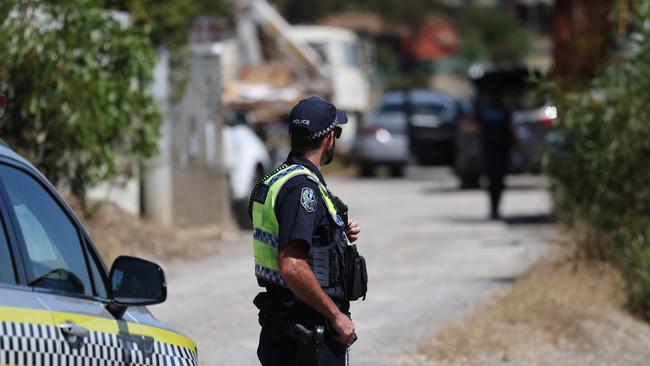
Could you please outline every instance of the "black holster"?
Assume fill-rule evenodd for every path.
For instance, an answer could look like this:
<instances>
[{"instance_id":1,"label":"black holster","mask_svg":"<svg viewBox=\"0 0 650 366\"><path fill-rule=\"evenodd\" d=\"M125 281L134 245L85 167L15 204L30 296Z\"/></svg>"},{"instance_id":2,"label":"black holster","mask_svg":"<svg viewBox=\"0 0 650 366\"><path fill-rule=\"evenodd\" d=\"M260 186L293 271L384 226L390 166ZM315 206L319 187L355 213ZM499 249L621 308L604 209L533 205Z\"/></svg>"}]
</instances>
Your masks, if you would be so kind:
<instances>
[{"instance_id":1,"label":"black holster","mask_svg":"<svg viewBox=\"0 0 650 366\"><path fill-rule=\"evenodd\" d=\"M365 300L367 291L368 277L365 258L359 254L356 245L346 245L344 256L345 276L345 287L346 297L348 301L354 301L362 298ZM342 219L347 229L348 217L348 206L339 198L330 193L334 204L342 215Z\"/></svg>"},{"instance_id":2,"label":"black holster","mask_svg":"<svg viewBox=\"0 0 650 366\"><path fill-rule=\"evenodd\" d=\"M359 254L356 245L347 245L345 254L346 278L346 296L349 301L355 301L362 297L365 301L367 291L368 277L365 258Z\"/></svg>"},{"instance_id":3,"label":"black holster","mask_svg":"<svg viewBox=\"0 0 650 366\"><path fill-rule=\"evenodd\" d=\"M324 341L324 326L317 325L311 331L301 324L291 322L287 322L284 328L285 333L296 340L296 366L320 366L320 348Z\"/></svg>"}]
</instances>

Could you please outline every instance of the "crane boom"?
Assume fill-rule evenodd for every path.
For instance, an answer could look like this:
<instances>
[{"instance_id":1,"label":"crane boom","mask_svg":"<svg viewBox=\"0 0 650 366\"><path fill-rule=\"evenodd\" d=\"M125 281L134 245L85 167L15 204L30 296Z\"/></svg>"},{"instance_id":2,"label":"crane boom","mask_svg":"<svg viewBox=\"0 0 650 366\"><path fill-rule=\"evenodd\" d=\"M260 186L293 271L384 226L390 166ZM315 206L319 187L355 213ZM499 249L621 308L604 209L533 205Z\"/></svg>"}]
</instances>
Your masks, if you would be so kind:
<instances>
[{"instance_id":1,"label":"crane boom","mask_svg":"<svg viewBox=\"0 0 650 366\"><path fill-rule=\"evenodd\" d=\"M303 85L309 85L318 92L328 94L330 88L326 69L315 50L297 40L291 33L291 26L266 0L237 0L237 24L238 35L242 45L247 64L258 64L263 61L258 38L256 32L255 25L259 26L276 44L279 49L284 53L294 69L299 79L303 80Z\"/></svg>"}]
</instances>

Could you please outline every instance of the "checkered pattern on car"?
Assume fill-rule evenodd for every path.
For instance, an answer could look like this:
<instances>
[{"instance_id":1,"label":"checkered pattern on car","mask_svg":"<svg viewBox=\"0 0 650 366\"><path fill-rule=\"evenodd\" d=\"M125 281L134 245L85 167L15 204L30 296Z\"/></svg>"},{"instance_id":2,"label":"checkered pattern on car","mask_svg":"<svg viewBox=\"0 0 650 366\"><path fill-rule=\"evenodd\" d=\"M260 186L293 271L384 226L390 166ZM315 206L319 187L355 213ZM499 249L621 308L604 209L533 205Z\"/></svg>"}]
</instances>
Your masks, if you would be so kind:
<instances>
[{"instance_id":1,"label":"checkered pattern on car","mask_svg":"<svg viewBox=\"0 0 650 366\"><path fill-rule=\"evenodd\" d=\"M147 365L166 366L197 366L197 358L194 351L183 347L154 340L152 352L146 352L135 342L128 341L129 336L124 337L117 334L90 331L88 337L83 340L83 344L78 348L71 347L59 331L57 327L46 325L12 322L0 322L0 365L39 366L143 366Z\"/></svg>"}]
</instances>

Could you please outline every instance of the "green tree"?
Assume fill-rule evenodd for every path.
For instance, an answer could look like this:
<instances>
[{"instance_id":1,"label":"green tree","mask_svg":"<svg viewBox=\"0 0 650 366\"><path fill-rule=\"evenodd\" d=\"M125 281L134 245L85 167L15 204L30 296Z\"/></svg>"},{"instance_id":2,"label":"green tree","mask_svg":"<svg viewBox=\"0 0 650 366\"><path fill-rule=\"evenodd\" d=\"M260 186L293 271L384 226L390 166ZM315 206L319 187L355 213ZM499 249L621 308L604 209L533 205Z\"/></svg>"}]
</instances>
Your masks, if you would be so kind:
<instances>
[{"instance_id":1,"label":"green tree","mask_svg":"<svg viewBox=\"0 0 650 366\"><path fill-rule=\"evenodd\" d=\"M608 58L603 71L587 83L586 87L581 83L568 84L565 80L560 80L556 100L560 112L561 142L556 149L557 153L549 155L548 170L553 180L553 189L557 210L569 228L586 226L590 235L579 243L584 255L591 259L611 261L620 267L628 286L628 305L636 313L650 320L650 184L650 93L650 29L647 24L650 14L650 0L620 0L615 10L618 27L618 39L611 44L612 55ZM568 73L569 80L574 80L575 74Z\"/></svg>"},{"instance_id":2,"label":"green tree","mask_svg":"<svg viewBox=\"0 0 650 366\"><path fill-rule=\"evenodd\" d=\"M3 0L0 4L0 35L3 45L0 49L0 89L7 92L10 102L8 113L0 123L0 134L12 147L32 161L54 184L63 183L85 204L85 190L99 181L130 173L135 161L150 157L156 153L161 119L157 105L149 91L156 54L150 39L142 26L131 24L89 0L30 1L24 0Z\"/></svg>"},{"instance_id":3,"label":"green tree","mask_svg":"<svg viewBox=\"0 0 650 366\"><path fill-rule=\"evenodd\" d=\"M99 6L109 9L124 11L130 14L131 18L136 25L145 26L150 30L149 34L155 46L165 45L170 48L175 49L185 46L188 40L188 32L194 20L199 16L224 16L229 15L231 3L226 0L97 0Z\"/></svg>"},{"instance_id":4,"label":"green tree","mask_svg":"<svg viewBox=\"0 0 650 366\"><path fill-rule=\"evenodd\" d=\"M315 22L328 15L333 13L345 11L370 11L378 13L390 20L396 22L410 25L416 27L430 14L443 10L445 7L440 5L439 1L433 0L403 0L399 1L391 0L334 0L322 1L286 0L272 0L279 10L287 19L291 23L304 23Z\"/></svg>"},{"instance_id":5,"label":"green tree","mask_svg":"<svg viewBox=\"0 0 650 366\"><path fill-rule=\"evenodd\" d=\"M496 7L488 7L470 6L465 9L459 27L462 34L462 43L460 53L467 61L515 62L520 61L526 56L529 46L529 35L527 29L513 16L508 12Z\"/></svg>"}]
</instances>

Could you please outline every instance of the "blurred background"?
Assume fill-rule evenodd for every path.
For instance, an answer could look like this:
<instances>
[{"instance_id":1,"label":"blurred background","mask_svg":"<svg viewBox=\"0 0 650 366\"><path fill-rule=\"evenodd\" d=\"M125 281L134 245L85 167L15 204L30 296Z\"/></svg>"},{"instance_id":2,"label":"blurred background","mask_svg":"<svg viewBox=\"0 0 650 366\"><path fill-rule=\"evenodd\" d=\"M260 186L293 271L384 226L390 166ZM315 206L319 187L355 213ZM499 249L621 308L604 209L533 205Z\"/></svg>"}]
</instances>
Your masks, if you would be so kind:
<instances>
[{"instance_id":1,"label":"blurred background","mask_svg":"<svg viewBox=\"0 0 650 366\"><path fill-rule=\"evenodd\" d=\"M288 0L2 0L0 10L0 107L6 114L0 122L0 138L33 163L65 194L89 228L108 264L119 254L135 254L163 261L170 274L170 300L153 313L198 340L204 364L254 365L256 338L255 288L250 247L248 196L255 182L284 160L289 151L288 115L292 106L309 95L323 96L349 115L337 148L337 159L324 169L331 189L351 206L351 215L361 221L371 277L368 303L359 305L359 364L454 364L469 353L462 345L474 337L486 339L487 351L502 361L513 357L524 364L545 364L549 355L516 351L544 341L565 359L581 365L589 354L600 360L619 360L623 349L636 350L641 341L608 347L576 337L575 344L592 343L583 353L564 355L559 343L547 340L574 326L588 299L565 297L588 281L615 294L598 309L622 309L620 313L650 319L650 128L648 26L649 0L348 0L312 1ZM529 292L534 304L491 314L492 322L474 318L473 323L501 334L514 334L513 329L492 328L496 322L525 324L539 334L527 344L461 328L447 334L439 329L514 284ZM562 263L533 278L540 281L521 284L518 277L545 262ZM530 315L549 306L561 315L544 324L535 323ZM408 333L389 320L398 316L414 329ZM632 330L641 339L650 339L644 322ZM446 352L422 340L425 334L444 343ZM566 263L588 269L578 275L563 270ZM565 301L546 304L556 289ZM190 303L196 314L217 314L193 318L186 313ZM557 280L554 285L539 283L543 277ZM640 358L613 364L642 364ZM614 273L602 280L603 265ZM491 364L479 354L474 364ZM498 303L495 308L509 309L510 304ZM513 296L512 303L527 297Z\"/></svg>"}]
</instances>

